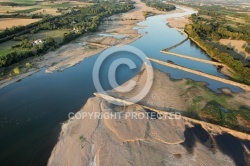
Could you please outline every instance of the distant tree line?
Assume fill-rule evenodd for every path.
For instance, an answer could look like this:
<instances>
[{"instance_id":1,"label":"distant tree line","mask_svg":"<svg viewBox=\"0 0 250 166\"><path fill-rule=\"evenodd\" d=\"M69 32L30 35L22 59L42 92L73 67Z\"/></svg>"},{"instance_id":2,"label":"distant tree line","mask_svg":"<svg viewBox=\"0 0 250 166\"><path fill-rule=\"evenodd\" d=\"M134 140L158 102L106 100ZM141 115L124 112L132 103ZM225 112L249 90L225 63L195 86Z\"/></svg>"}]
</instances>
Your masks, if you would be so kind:
<instances>
[{"instance_id":1,"label":"distant tree line","mask_svg":"<svg viewBox=\"0 0 250 166\"><path fill-rule=\"evenodd\" d=\"M176 9L175 5L169 4L164 3L156 1L148 1L142 0L142 2L145 2L147 6L152 7L160 11L169 11L174 10Z\"/></svg>"},{"instance_id":2,"label":"distant tree line","mask_svg":"<svg viewBox=\"0 0 250 166\"><path fill-rule=\"evenodd\" d=\"M0 2L0 6L13 6L11 7L19 6L32 6L37 4L37 2L31 3L24 3L26 2L22 3L8 2Z\"/></svg>"},{"instance_id":3,"label":"distant tree line","mask_svg":"<svg viewBox=\"0 0 250 166\"><path fill-rule=\"evenodd\" d=\"M29 15L24 14L14 13L15 14L1 15L0 14L0 18L28 18L32 19L39 18L44 18L49 17L43 14L37 13L36 13Z\"/></svg>"},{"instance_id":4,"label":"distant tree line","mask_svg":"<svg viewBox=\"0 0 250 166\"><path fill-rule=\"evenodd\" d=\"M193 22L194 29L198 35L202 38L208 38L206 39L216 40L228 38L235 39L243 40L249 43L250 43L250 33L249 28L250 30L250 25L246 24L240 24L239 23L237 27L229 25L228 25L226 20L222 17L218 17L206 18L201 16L204 15L204 11L200 12L197 15L193 14L191 18ZM211 13L210 11L207 11L206 14ZM207 15L210 16L212 15Z\"/></svg>"}]
</instances>

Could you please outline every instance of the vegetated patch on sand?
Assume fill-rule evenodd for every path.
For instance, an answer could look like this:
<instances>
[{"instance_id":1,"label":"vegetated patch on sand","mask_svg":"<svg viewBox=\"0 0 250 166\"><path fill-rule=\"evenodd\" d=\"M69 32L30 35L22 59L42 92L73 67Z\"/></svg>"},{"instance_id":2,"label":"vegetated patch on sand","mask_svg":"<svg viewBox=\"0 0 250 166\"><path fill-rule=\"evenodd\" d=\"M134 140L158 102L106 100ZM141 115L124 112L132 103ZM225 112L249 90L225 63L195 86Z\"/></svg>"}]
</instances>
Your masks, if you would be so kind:
<instances>
[{"instance_id":1,"label":"vegetated patch on sand","mask_svg":"<svg viewBox=\"0 0 250 166\"><path fill-rule=\"evenodd\" d=\"M42 19L29 19L13 18L0 18L0 26L1 24L0 30L4 30L4 29L13 27L14 26L24 26L38 21Z\"/></svg>"},{"instance_id":2,"label":"vegetated patch on sand","mask_svg":"<svg viewBox=\"0 0 250 166\"><path fill-rule=\"evenodd\" d=\"M240 54L246 58L250 57L250 54L246 52L245 51L245 45L248 43L242 40L236 40L224 39L220 39L219 42L223 45L225 45L230 48L234 49L234 51Z\"/></svg>"}]
</instances>

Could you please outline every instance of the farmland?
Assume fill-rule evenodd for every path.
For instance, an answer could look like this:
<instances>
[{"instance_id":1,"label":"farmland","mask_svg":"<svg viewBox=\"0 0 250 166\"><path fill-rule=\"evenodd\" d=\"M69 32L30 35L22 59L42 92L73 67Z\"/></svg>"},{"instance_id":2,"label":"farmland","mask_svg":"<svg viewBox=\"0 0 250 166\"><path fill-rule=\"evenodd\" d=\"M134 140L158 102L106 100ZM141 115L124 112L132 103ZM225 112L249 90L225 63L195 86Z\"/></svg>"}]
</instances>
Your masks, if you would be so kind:
<instances>
[{"instance_id":1,"label":"farmland","mask_svg":"<svg viewBox=\"0 0 250 166\"><path fill-rule=\"evenodd\" d=\"M64 12L68 12L74 7L82 7L91 5L91 3L88 3L76 1L68 1L70 2L65 1L61 2L62 1L55 2L51 3L53 2L34 1L20 1L10 0L7 2L15 3L15 5L9 4L11 5L6 5L7 0L4 2L0 2L0 15L20 14L25 14L27 15L32 14L41 13L44 15L48 14L53 15L59 15L63 13ZM59 10L57 9L61 9L61 13Z\"/></svg>"},{"instance_id":2,"label":"farmland","mask_svg":"<svg viewBox=\"0 0 250 166\"><path fill-rule=\"evenodd\" d=\"M0 54L0 67L6 67L10 65L32 56L42 55L63 45L71 41L84 34L97 31L98 27L101 23L105 17L111 16L111 15L123 12L133 9L133 5L130 3L97 3L92 5L94 6L85 5L80 2L61 2L56 4L67 6L77 6L73 8L68 7L62 8L57 8L61 14L56 16L44 14L45 9L43 9L43 12L38 15L27 15L27 10L32 11L34 10L25 9L26 14L18 15L12 15L12 18L17 19L16 23L21 19L20 16L26 18L33 17L38 18L42 17L41 21L36 22L29 24L25 26L17 26L17 24L13 24L12 23L13 27L3 30L0 34L0 42L2 46ZM50 4L52 5L47 5L47 7L54 8L55 3ZM82 4L82 8L78 5ZM38 2L43 4L45 2ZM65 11L66 9L66 13L62 13ZM30 19L34 21L36 19ZM7 41L10 44L6 44ZM2 20L6 21L5 19Z\"/></svg>"},{"instance_id":3,"label":"farmland","mask_svg":"<svg viewBox=\"0 0 250 166\"><path fill-rule=\"evenodd\" d=\"M1 26L0 29L1 31L7 28L10 28L14 26L23 26L27 25L31 23L37 22L38 21L42 19L31 19L15 18L0 18L0 22Z\"/></svg>"}]
</instances>

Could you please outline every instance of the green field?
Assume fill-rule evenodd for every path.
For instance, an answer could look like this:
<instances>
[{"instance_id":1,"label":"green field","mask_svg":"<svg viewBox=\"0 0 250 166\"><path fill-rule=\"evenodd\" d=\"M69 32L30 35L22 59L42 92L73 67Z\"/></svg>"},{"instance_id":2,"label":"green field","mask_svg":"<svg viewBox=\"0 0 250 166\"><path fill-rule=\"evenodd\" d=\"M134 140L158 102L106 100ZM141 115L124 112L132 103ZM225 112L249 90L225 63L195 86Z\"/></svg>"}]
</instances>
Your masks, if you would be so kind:
<instances>
[{"instance_id":1,"label":"green field","mask_svg":"<svg viewBox=\"0 0 250 166\"><path fill-rule=\"evenodd\" d=\"M44 31L41 31L35 34L29 34L28 37L29 40L43 39L49 37L53 37L56 42L60 42L62 39L64 35L64 33L67 33L71 30L50 30L52 31L46 30L42 30ZM18 44L19 43L21 42L17 41L9 40L11 41L3 42L5 43L0 43L0 56L5 54L11 51L11 47Z\"/></svg>"},{"instance_id":2,"label":"green field","mask_svg":"<svg viewBox=\"0 0 250 166\"><path fill-rule=\"evenodd\" d=\"M61 41L64 35L64 33L67 33L71 30L42 30L35 34L29 34L28 37L29 40L43 39L49 37L55 38L53 39L57 42Z\"/></svg>"},{"instance_id":3,"label":"green field","mask_svg":"<svg viewBox=\"0 0 250 166\"><path fill-rule=\"evenodd\" d=\"M11 47L19 43L20 42L16 41L11 40L0 44L0 56L7 53L11 50Z\"/></svg>"}]
</instances>

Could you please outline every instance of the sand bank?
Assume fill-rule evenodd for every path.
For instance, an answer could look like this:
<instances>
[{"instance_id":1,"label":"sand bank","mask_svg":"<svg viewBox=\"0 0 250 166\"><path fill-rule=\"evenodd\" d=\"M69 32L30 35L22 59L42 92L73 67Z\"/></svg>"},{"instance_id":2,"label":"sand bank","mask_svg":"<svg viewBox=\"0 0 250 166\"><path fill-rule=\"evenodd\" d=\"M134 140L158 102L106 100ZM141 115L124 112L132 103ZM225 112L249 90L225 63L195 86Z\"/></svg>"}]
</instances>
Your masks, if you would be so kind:
<instances>
[{"instance_id":1,"label":"sand bank","mask_svg":"<svg viewBox=\"0 0 250 166\"><path fill-rule=\"evenodd\" d=\"M84 114L91 114L98 113L103 117L106 113L111 114L122 113L119 118L106 119L106 118L92 118L88 115L83 119L72 118L67 123L63 124L59 140L52 152L48 165L107 165L117 164L130 165L231 165L235 165L234 160L219 150L216 146L215 137L225 132L233 135L238 138L249 139L249 135L224 128L218 126L184 117L177 119L149 119L151 118L136 119L126 118L126 113L134 113L147 114L149 109L159 113L167 112L171 107L172 110L185 111L193 101L194 96L190 89L191 85L186 84L186 80L172 81L168 75L158 70L154 69L154 82L150 91L146 97L137 104L122 107L111 104L109 101L118 99L120 101L135 95L140 91L144 84L147 76L146 70L142 70L138 75L132 78L137 84L134 90L124 94L118 93L114 90L107 92L113 96L107 98L97 94L98 97L89 99L86 105L77 113ZM194 145L190 144L189 129L194 127L194 123L199 124L205 129L204 131L208 136L205 142L199 141L199 136L194 136ZM245 101L240 101L240 105L248 102L246 96L250 97L249 93L241 93L236 95L245 96ZM205 91L201 89L198 89L200 96Z\"/></svg>"}]
</instances>

